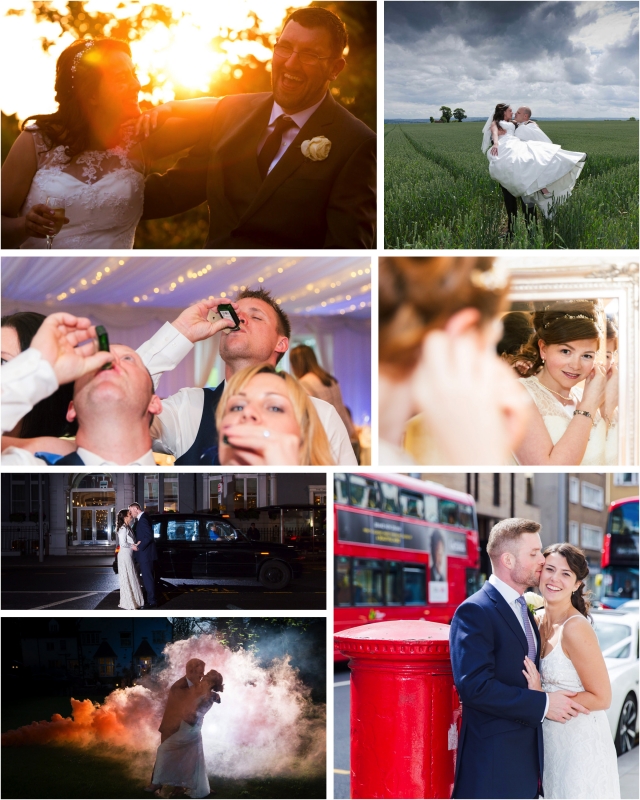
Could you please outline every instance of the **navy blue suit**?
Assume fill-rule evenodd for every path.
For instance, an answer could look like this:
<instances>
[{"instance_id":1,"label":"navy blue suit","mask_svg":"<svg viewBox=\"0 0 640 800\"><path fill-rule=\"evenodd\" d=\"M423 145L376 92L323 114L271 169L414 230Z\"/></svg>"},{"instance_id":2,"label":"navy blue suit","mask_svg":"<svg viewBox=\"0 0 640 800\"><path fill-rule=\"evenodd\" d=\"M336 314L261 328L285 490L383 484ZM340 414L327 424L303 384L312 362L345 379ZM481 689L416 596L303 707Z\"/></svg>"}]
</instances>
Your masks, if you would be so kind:
<instances>
[{"instance_id":1,"label":"navy blue suit","mask_svg":"<svg viewBox=\"0 0 640 800\"><path fill-rule=\"evenodd\" d=\"M146 514L141 514L137 519L135 531L136 540L140 543L136 552L136 556L142 575L144 585L147 594L146 605L156 605L155 589L154 568L153 562L157 559L157 552L154 540L153 529L149 519Z\"/></svg>"},{"instance_id":2,"label":"navy blue suit","mask_svg":"<svg viewBox=\"0 0 640 800\"><path fill-rule=\"evenodd\" d=\"M453 618L450 633L450 649L454 680L463 705L462 724L458 746L453 798L536 798L543 769L542 721L546 703L546 693L530 690L522 672L528 649L525 634L514 613L497 589L487 581L480 590L459 606ZM536 668L539 667L540 641L536 623L529 612L529 620L537 642Z\"/></svg>"}]
</instances>

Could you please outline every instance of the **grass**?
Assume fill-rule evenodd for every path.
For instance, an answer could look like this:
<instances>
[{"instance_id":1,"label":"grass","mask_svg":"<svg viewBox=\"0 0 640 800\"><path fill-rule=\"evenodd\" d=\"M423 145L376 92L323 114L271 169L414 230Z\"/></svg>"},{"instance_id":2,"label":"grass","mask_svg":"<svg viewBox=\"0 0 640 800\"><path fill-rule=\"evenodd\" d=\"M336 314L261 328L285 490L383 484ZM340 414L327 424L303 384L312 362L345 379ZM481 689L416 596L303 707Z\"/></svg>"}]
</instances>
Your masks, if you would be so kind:
<instances>
[{"instance_id":1,"label":"grass","mask_svg":"<svg viewBox=\"0 0 640 800\"><path fill-rule=\"evenodd\" d=\"M500 186L489 177L487 157L480 150L482 123L471 123L442 125L418 124L387 125L385 129L385 247L391 249L498 249L506 247L517 249L561 248L634 249L638 246L638 124L633 122L545 122L541 126L553 141L569 150L587 152L588 158L571 198L558 209L553 220L543 219L541 214L528 230L520 218L511 241L499 237L505 229L507 220Z\"/></svg>"}]
</instances>

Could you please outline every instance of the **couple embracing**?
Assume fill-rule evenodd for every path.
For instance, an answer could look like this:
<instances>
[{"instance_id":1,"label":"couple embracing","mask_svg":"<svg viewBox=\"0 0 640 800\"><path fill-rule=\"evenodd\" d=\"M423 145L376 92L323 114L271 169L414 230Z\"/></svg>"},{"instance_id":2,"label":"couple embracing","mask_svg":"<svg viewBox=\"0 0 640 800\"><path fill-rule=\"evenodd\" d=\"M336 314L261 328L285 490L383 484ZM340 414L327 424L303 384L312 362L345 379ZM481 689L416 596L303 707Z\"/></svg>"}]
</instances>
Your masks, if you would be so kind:
<instances>
[{"instance_id":1,"label":"couple embracing","mask_svg":"<svg viewBox=\"0 0 640 800\"><path fill-rule=\"evenodd\" d=\"M568 543L553 544L541 552L540 524L526 519L505 519L492 528L487 547L493 573L482 588L459 607L451 624L450 643L454 680L463 705L453 798L620 798L616 754L605 711L612 699L608 673L589 616L584 582L589 571L583 552ZM539 587L544 603L535 618L523 594L528 587Z\"/></svg>"},{"instance_id":2,"label":"couple embracing","mask_svg":"<svg viewBox=\"0 0 640 800\"><path fill-rule=\"evenodd\" d=\"M302 8L291 12L275 45L271 67L272 92L170 102L141 115L138 100L140 88L128 43L114 39L82 39L69 46L59 57L56 69L56 113L33 115L13 146L2 169L2 228L4 246L41 249L54 236L52 248L132 248L138 220L174 216L208 201L209 210L208 248L371 248L375 246L376 138L374 132L333 99L330 86L346 65L347 30L341 19L327 8ZM190 147L190 153L164 174L150 173L152 163ZM62 230L51 206L59 210L58 198L66 210Z\"/></svg>"},{"instance_id":3,"label":"couple embracing","mask_svg":"<svg viewBox=\"0 0 640 800\"><path fill-rule=\"evenodd\" d=\"M116 529L119 549L117 559L120 594L119 609L152 609L156 607L154 563L157 559L153 530L149 519L138 503L134 502L128 507L118 512ZM138 576L140 571L147 596L146 605L145 603Z\"/></svg>"}]
</instances>

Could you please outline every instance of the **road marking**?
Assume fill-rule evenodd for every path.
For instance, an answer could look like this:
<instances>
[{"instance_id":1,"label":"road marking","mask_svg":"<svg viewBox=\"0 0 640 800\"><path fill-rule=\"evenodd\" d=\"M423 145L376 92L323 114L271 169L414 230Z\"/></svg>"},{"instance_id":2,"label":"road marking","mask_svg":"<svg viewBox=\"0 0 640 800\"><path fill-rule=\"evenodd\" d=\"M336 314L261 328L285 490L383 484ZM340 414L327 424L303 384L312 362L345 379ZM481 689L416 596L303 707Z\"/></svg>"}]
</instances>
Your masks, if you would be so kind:
<instances>
[{"instance_id":1,"label":"road marking","mask_svg":"<svg viewBox=\"0 0 640 800\"><path fill-rule=\"evenodd\" d=\"M101 594L101 592L90 592L79 596L71 598L64 600L57 601L53 603L37 607L32 610L37 610L44 609L62 604L67 602L71 602L72 600L81 599L92 596L97 594Z\"/></svg>"},{"instance_id":2,"label":"road marking","mask_svg":"<svg viewBox=\"0 0 640 800\"><path fill-rule=\"evenodd\" d=\"M72 593L81 591L83 590L2 590L2 593L15 594L72 594ZM100 593L98 592L92 592L95 593Z\"/></svg>"},{"instance_id":3,"label":"road marking","mask_svg":"<svg viewBox=\"0 0 640 800\"><path fill-rule=\"evenodd\" d=\"M334 688L337 687L346 686L350 685L350 680L346 680L348 681L343 681L334 683Z\"/></svg>"},{"instance_id":4,"label":"road marking","mask_svg":"<svg viewBox=\"0 0 640 800\"><path fill-rule=\"evenodd\" d=\"M350 775L350 772L351 771L334 768L334 772L335 774L346 775Z\"/></svg>"}]
</instances>

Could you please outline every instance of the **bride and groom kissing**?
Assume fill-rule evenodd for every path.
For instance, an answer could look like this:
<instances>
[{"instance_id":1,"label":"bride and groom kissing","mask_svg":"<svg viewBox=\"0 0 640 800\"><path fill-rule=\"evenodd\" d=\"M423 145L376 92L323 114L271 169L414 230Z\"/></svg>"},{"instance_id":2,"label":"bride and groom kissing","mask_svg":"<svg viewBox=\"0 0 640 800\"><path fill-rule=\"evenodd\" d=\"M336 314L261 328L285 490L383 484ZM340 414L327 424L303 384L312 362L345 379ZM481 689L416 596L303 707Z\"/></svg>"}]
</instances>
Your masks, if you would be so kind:
<instances>
[{"instance_id":1,"label":"bride and groom kissing","mask_svg":"<svg viewBox=\"0 0 640 800\"><path fill-rule=\"evenodd\" d=\"M301 8L291 12L273 49L270 92L170 102L141 115L138 103L140 88L128 43L113 39L78 40L59 55L56 71L57 112L29 117L2 168L2 231L4 247L41 248L54 237L52 248L132 248L138 220L174 216L208 201L210 223L205 248L327 248L372 249L375 245L376 138L374 132L333 99L330 87L347 64L343 55L347 45L347 28L337 15L324 8ZM189 148L189 153L163 175L148 172L153 161Z\"/></svg>"},{"instance_id":2,"label":"bride and groom kissing","mask_svg":"<svg viewBox=\"0 0 640 800\"><path fill-rule=\"evenodd\" d=\"M531 108L521 105L514 116L510 104L499 103L483 128L482 152L488 156L490 176L500 184L508 217L508 236L513 235L519 197L527 226L533 220L537 207L545 217L552 218L558 207L568 199L583 168L587 157L586 153L564 150L547 136L531 118Z\"/></svg>"},{"instance_id":3,"label":"bride and groom kissing","mask_svg":"<svg viewBox=\"0 0 640 800\"><path fill-rule=\"evenodd\" d=\"M542 551L538 522L518 518L502 520L492 528L487 546L493 573L482 588L458 607L450 629L450 648L454 679L462 704L462 720L457 753L453 798L620 798L616 753L605 711L611 703L611 687L607 669L588 615L589 603L584 591L589 568L583 552L569 543L554 544ZM534 616L523 592L530 587L539 587L544 605Z\"/></svg>"},{"instance_id":4,"label":"bride and groom kissing","mask_svg":"<svg viewBox=\"0 0 640 800\"><path fill-rule=\"evenodd\" d=\"M158 748L151 781L145 790L157 797L182 797L201 798L208 797L211 791L208 779L202 739L202 726L204 717L214 703L221 703L220 693L224 688L222 675L214 669L205 674L205 663L196 657L187 662L184 675L170 687L165 709L159 729L161 736L161 743Z\"/></svg>"}]
</instances>

